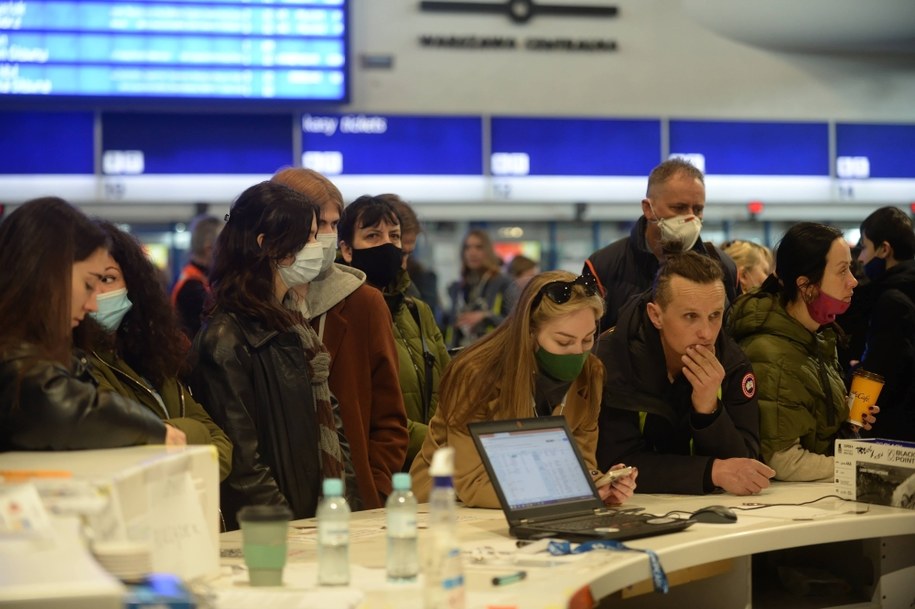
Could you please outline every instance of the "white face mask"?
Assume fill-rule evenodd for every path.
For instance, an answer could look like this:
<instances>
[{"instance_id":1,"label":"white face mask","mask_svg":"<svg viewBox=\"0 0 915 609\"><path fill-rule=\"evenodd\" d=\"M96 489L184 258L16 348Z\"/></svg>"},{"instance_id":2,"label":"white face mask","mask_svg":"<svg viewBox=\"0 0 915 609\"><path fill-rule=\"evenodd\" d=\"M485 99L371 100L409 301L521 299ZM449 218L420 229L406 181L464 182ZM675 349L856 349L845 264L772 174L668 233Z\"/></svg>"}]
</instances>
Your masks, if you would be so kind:
<instances>
[{"instance_id":1,"label":"white face mask","mask_svg":"<svg viewBox=\"0 0 915 609\"><path fill-rule=\"evenodd\" d=\"M320 242L316 241L307 244L297 253L293 262L288 267L278 267L279 274L286 286L290 288L310 283L321 272L324 255L324 247Z\"/></svg>"},{"instance_id":2,"label":"white face mask","mask_svg":"<svg viewBox=\"0 0 915 609\"><path fill-rule=\"evenodd\" d=\"M336 257L338 237L337 232L319 234L316 237L319 243L321 243L324 248L324 257L321 268L321 274L331 267Z\"/></svg>"},{"instance_id":3,"label":"white face mask","mask_svg":"<svg viewBox=\"0 0 915 609\"><path fill-rule=\"evenodd\" d=\"M700 218L694 215L675 216L671 218L659 218L649 201L649 206L657 219L655 221L659 229L661 237L661 241L665 243L674 243L678 242L683 244L684 252L692 249L699 237L701 231L702 223Z\"/></svg>"},{"instance_id":4,"label":"white face mask","mask_svg":"<svg viewBox=\"0 0 915 609\"><path fill-rule=\"evenodd\" d=\"M89 313L93 318L109 332L113 332L117 330L126 313L132 308L132 304L127 295L127 287L100 294L97 297L98 312Z\"/></svg>"}]
</instances>

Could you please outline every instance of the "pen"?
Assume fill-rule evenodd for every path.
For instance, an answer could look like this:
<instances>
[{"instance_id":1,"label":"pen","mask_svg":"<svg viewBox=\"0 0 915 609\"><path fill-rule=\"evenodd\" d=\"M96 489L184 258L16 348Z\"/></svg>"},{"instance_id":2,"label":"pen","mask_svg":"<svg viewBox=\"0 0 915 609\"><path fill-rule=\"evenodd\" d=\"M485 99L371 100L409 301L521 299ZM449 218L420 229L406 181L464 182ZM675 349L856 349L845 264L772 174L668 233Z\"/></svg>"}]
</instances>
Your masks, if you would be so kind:
<instances>
[{"instance_id":1,"label":"pen","mask_svg":"<svg viewBox=\"0 0 915 609\"><path fill-rule=\"evenodd\" d=\"M493 577L492 582L493 586L501 586L519 582L525 579L527 575L526 571L520 571L506 575Z\"/></svg>"}]
</instances>

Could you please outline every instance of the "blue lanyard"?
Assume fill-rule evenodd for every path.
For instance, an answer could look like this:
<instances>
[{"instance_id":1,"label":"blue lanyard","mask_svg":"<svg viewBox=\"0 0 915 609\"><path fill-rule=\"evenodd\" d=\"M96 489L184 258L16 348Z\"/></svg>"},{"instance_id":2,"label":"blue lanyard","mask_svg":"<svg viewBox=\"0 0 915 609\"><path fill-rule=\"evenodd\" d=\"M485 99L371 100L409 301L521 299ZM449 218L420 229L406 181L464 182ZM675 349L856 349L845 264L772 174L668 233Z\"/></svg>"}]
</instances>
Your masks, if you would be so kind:
<instances>
[{"instance_id":1,"label":"blue lanyard","mask_svg":"<svg viewBox=\"0 0 915 609\"><path fill-rule=\"evenodd\" d=\"M568 541L551 541L547 548L548 552L555 556L584 553L596 549L602 549L618 551L629 551L642 552L648 555L652 574L652 578L655 592L668 593L669 589L668 579L657 555L653 550L633 548L615 540L595 540L582 543L573 549Z\"/></svg>"}]
</instances>

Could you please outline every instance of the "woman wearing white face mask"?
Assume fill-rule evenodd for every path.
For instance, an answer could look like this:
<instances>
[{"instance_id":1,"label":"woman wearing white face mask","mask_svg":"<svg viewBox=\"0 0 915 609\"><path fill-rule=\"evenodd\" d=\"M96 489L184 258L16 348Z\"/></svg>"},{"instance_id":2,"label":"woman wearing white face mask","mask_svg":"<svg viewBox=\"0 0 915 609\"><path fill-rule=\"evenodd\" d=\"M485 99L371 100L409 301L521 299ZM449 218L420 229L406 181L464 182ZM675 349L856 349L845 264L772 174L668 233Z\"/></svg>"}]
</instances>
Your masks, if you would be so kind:
<instances>
[{"instance_id":1,"label":"woman wearing white face mask","mask_svg":"<svg viewBox=\"0 0 915 609\"><path fill-rule=\"evenodd\" d=\"M234 444L232 472L221 487L222 512L228 529L237 528L236 514L242 506L261 504L289 506L295 518L313 517L323 478L342 478L350 470L347 446L338 433L332 399L327 388L328 355L295 305L319 271L324 253L315 238L319 209L302 195L282 185L263 181L242 193L232 207L226 225L217 240L210 279L213 297L210 315L195 338L191 360L190 383L197 398Z\"/></svg>"},{"instance_id":2,"label":"woman wearing white face mask","mask_svg":"<svg viewBox=\"0 0 915 609\"><path fill-rule=\"evenodd\" d=\"M136 240L110 223L98 220L97 224L108 237L110 245L100 283L100 293L97 299L98 310L90 314L74 332L75 336L91 343L90 361L92 374L102 391L111 391L144 405L169 425L183 432L189 444L213 444L218 451L221 480L226 477L231 467L232 446L225 434L194 399L185 385L178 379L189 345L179 327L173 310L157 278L157 271Z\"/></svg>"},{"instance_id":3,"label":"woman wearing white face mask","mask_svg":"<svg viewBox=\"0 0 915 609\"><path fill-rule=\"evenodd\" d=\"M329 381L330 390L339 401L345 433L350 445L362 507L368 509L383 507L386 496L392 492L391 476L404 464L408 443L407 419L399 384L398 359L390 314L381 293L366 283L366 274L360 269L332 262L338 243L337 227L343 212L343 197L332 182L317 172L302 168L286 168L277 172L271 180L302 193L321 208L317 238L325 242L325 257L321 272L309 286L300 308L329 351L332 359Z\"/></svg>"}]
</instances>

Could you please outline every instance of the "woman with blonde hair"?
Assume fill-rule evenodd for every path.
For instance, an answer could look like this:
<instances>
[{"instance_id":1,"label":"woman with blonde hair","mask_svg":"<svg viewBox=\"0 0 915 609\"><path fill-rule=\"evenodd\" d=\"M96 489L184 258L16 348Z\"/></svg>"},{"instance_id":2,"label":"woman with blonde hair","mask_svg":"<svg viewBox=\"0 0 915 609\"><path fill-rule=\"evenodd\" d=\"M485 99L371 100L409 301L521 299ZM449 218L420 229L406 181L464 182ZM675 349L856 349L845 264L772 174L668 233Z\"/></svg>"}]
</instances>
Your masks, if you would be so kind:
<instances>
[{"instance_id":1,"label":"woman with blonde hair","mask_svg":"<svg viewBox=\"0 0 915 609\"><path fill-rule=\"evenodd\" d=\"M722 250L734 260L737 270L737 277L742 293L745 293L760 286L773 270L773 257L771 251L765 246L750 241L736 240L727 244Z\"/></svg>"},{"instance_id":2,"label":"woman with blonde hair","mask_svg":"<svg viewBox=\"0 0 915 609\"><path fill-rule=\"evenodd\" d=\"M501 262L495 252L489 235L483 229L471 229L463 240L461 254L461 279L449 285L448 292L451 302L451 309L447 320L446 343L451 347L461 347L469 345L489 332L503 320L508 309L506 305L506 295L512 281L501 272Z\"/></svg>"},{"instance_id":3,"label":"woman with blonde hair","mask_svg":"<svg viewBox=\"0 0 915 609\"><path fill-rule=\"evenodd\" d=\"M441 383L438 409L431 421L424 443L411 468L415 491L421 502L427 500L431 485L428 469L434 452L441 446L452 446L455 450L454 485L458 497L466 506L499 508L497 496L467 430L468 422L558 415L565 417L586 463L595 477L601 475L596 469L597 424L602 392L604 372L601 362L590 353L604 305L592 276L579 276L563 271L550 271L534 277L525 288L513 312L496 330L462 352L447 369ZM605 501L618 504L632 495L637 473L633 474L598 489Z\"/></svg>"}]
</instances>

